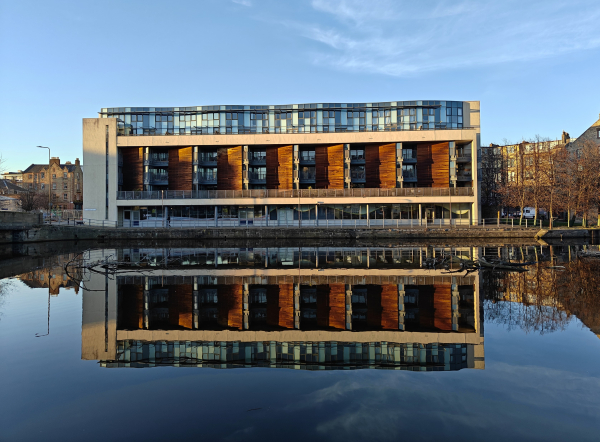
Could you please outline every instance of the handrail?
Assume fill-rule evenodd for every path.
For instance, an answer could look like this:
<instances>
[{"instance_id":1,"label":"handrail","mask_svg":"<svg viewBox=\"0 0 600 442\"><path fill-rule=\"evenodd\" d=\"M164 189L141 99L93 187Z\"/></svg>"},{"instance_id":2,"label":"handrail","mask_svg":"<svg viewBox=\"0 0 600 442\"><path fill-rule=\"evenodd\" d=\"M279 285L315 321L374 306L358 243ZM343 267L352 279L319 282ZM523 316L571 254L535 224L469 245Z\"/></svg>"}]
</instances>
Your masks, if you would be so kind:
<instances>
[{"instance_id":1,"label":"handrail","mask_svg":"<svg viewBox=\"0 0 600 442\"><path fill-rule=\"evenodd\" d=\"M474 196L473 187L459 187L455 188L391 188L387 189L369 188L337 189L306 189L298 190L262 189L236 190L177 190L155 191L117 191L117 200L149 200L172 199L222 199L245 198L318 198L343 197L359 197L363 198L376 197L424 197L431 196L435 197L452 196Z\"/></svg>"}]
</instances>

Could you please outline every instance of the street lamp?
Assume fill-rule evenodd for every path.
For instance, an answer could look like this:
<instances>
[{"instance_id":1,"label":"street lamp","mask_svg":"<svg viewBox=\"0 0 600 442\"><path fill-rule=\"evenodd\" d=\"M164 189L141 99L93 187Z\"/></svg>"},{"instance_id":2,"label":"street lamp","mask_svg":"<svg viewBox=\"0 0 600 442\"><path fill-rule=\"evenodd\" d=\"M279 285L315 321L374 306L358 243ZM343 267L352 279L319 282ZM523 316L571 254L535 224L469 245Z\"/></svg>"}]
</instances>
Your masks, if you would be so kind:
<instances>
[{"instance_id":1,"label":"street lamp","mask_svg":"<svg viewBox=\"0 0 600 442\"><path fill-rule=\"evenodd\" d=\"M48 181L49 201L49 205L48 209L49 213L49 222L51 223L52 218L51 217L51 205L52 207L51 198L51 190L52 192L51 185L51 172L50 168L51 156L50 149L49 147L41 146L35 146L38 148L43 148L48 149L49 158L48 177Z\"/></svg>"}]
</instances>

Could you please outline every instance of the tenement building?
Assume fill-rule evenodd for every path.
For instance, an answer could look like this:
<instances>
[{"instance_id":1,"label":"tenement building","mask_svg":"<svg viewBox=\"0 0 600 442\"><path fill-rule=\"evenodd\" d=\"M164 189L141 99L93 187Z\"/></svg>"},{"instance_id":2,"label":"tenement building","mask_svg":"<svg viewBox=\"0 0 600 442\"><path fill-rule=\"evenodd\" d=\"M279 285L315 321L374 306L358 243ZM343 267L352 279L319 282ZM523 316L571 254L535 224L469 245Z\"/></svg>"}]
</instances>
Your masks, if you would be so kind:
<instances>
[{"instance_id":1,"label":"tenement building","mask_svg":"<svg viewBox=\"0 0 600 442\"><path fill-rule=\"evenodd\" d=\"M477 170L477 154L480 136L479 101L399 101L375 103L330 103L258 106L230 106L103 108L98 117L83 120L84 162L86 166L84 209L86 218L116 221L123 226L315 226L461 224L476 222L480 216Z\"/></svg>"},{"instance_id":2,"label":"tenement building","mask_svg":"<svg viewBox=\"0 0 600 442\"><path fill-rule=\"evenodd\" d=\"M22 172L22 181L18 184L23 188L27 190L44 194L51 194L53 208L62 209L82 209L83 185L83 171L81 167L79 158L75 158L75 164L68 161L61 165L59 157L51 157L49 165L45 164L32 164ZM50 192L48 186L52 187Z\"/></svg>"}]
</instances>

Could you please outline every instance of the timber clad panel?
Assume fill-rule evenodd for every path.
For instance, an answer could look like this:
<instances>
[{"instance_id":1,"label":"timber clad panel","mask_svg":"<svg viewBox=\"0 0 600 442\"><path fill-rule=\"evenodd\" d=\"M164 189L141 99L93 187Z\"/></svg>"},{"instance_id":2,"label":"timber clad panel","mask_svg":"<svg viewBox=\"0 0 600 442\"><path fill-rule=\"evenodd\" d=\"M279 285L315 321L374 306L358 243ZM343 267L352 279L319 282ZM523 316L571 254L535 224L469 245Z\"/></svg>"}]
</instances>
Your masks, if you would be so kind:
<instances>
[{"instance_id":1,"label":"timber clad panel","mask_svg":"<svg viewBox=\"0 0 600 442\"><path fill-rule=\"evenodd\" d=\"M181 327L187 329L192 329L192 325L193 301L192 296L193 292L193 288L191 284L168 286L168 298L169 324L175 328Z\"/></svg>"},{"instance_id":2,"label":"timber clad panel","mask_svg":"<svg viewBox=\"0 0 600 442\"><path fill-rule=\"evenodd\" d=\"M398 290L397 285L393 284L388 285L383 285L381 295L381 327L385 330L398 330Z\"/></svg>"},{"instance_id":3,"label":"timber clad panel","mask_svg":"<svg viewBox=\"0 0 600 442\"><path fill-rule=\"evenodd\" d=\"M451 285L435 285L434 300L433 302L435 311L434 325L437 329L451 331L452 329L452 316L451 293Z\"/></svg>"},{"instance_id":4,"label":"timber clad panel","mask_svg":"<svg viewBox=\"0 0 600 442\"><path fill-rule=\"evenodd\" d=\"M267 189L276 189L289 190L293 188L293 145L267 147L266 152L266 185Z\"/></svg>"},{"instance_id":5,"label":"timber clad panel","mask_svg":"<svg viewBox=\"0 0 600 442\"><path fill-rule=\"evenodd\" d=\"M417 145L417 187L449 187L449 143L438 143L436 144L421 144Z\"/></svg>"},{"instance_id":6,"label":"timber clad panel","mask_svg":"<svg viewBox=\"0 0 600 442\"><path fill-rule=\"evenodd\" d=\"M269 285L267 288L267 324L280 327L287 329L294 329L294 315L293 292L293 284L280 284L279 286L273 285Z\"/></svg>"},{"instance_id":7,"label":"timber clad panel","mask_svg":"<svg viewBox=\"0 0 600 442\"><path fill-rule=\"evenodd\" d=\"M236 146L234 147L222 147L217 149L217 190L242 190L242 146Z\"/></svg>"},{"instance_id":8,"label":"timber clad panel","mask_svg":"<svg viewBox=\"0 0 600 442\"><path fill-rule=\"evenodd\" d=\"M331 284L327 285L318 285L316 290L317 296L317 325L325 327L331 327L337 329L345 329L345 284Z\"/></svg>"},{"instance_id":9,"label":"timber clad panel","mask_svg":"<svg viewBox=\"0 0 600 442\"><path fill-rule=\"evenodd\" d=\"M118 303L117 328L120 330L130 330L143 329L143 313L144 309L143 294L143 287L139 285L124 284L119 286Z\"/></svg>"},{"instance_id":10,"label":"timber clad panel","mask_svg":"<svg viewBox=\"0 0 600 442\"><path fill-rule=\"evenodd\" d=\"M126 191L130 191L143 190L143 147L137 148L121 148L121 153L123 160L123 164L122 168L123 174L123 182L122 189Z\"/></svg>"},{"instance_id":11,"label":"timber clad panel","mask_svg":"<svg viewBox=\"0 0 600 442\"><path fill-rule=\"evenodd\" d=\"M449 187L450 184L449 179L449 143L438 143L432 145L432 161L433 165L432 174L433 183L432 187Z\"/></svg>"},{"instance_id":12,"label":"timber clad panel","mask_svg":"<svg viewBox=\"0 0 600 442\"><path fill-rule=\"evenodd\" d=\"M337 145L319 145L315 147L315 184L317 189L344 189L344 167L343 144Z\"/></svg>"},{"instance_id":13,"label":"timber clad panel","mask_svg":"<svg viewBox=\"0 0 600 442\"><path fill-rule=\"evenodd\" d=\"M218 299L218 324L222 326L229 327L241 330L243 325L243 309L242 305L243 297L243 286L240 284L234 284L230 285L222 285L217 287Z\"/></svg>"},{"instance_id":14,"label":"timber clad panel","mask_svg":"<svg viewBox=\"0 0 600 442\"><path fill-rule=\"evenodd\" d=\"M192 190L192 147L174 148L169 148L169 155L168 172L169 180L169 190Z\"/></svg>"},{"instance_id":15,"label":"timber clad panel","mask_svg":"<svg viewBox=\"0 0 600 442\"><path fill-rule=\"evenodd\" d=\"M370 188L396 188L396 143L388 144L370 144L365 146L365 159L366 179L365 187Z\"/></svg>"}]
</instances>

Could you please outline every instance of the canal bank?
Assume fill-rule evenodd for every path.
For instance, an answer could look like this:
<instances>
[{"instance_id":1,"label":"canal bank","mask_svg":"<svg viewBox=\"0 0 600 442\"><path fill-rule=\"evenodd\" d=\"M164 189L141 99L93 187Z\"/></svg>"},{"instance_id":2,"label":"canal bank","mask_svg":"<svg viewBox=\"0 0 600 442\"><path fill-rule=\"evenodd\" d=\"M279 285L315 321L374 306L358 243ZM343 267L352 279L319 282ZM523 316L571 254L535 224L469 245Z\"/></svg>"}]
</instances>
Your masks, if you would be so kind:
<instances>
[{"instance_id":1,"label":"canal bank","mask_svg":"<svg viewBox=\"0 0 600 442\"><path fill-rule=\"evenodd\" d=\"M513 228L464 227L458 228L342 228L338 229L308 228L254 228L250 229L238 228L152 228L145 229L135 228L107 228L88 226L52 226L44 225L0 230L0 244L77 240L186 240L265 239L288 240L367 240L390 239L416 240L439 239L524 239L533 240L543 238L561 239L561 235L565 238L588 238L591 234L586 230L558 230L548 231L535 229Z\"/></svg>"}]
</instances>

